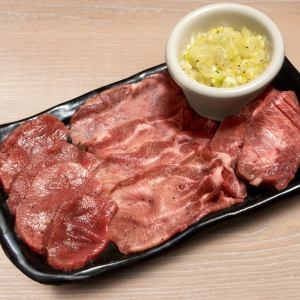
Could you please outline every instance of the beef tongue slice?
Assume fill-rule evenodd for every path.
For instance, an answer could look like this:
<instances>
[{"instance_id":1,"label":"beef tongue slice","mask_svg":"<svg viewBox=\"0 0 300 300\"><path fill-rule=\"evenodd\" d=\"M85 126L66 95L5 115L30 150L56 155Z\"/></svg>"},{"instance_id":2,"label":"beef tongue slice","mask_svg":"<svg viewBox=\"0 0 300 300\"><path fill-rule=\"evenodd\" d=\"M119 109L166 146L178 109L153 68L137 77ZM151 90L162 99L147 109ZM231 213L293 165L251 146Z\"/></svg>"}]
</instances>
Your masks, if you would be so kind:
<instances>
[{"instance_id":1,"label":"beef tongue slice","mask_svg":"<svg viewBox=\"0 0 300 300\"><path fill-rule=\"evenodd\" d=\"M257 186L261 184L274 187L280 190L286 187L295 174L298 169L300 161L300 111L298 102L296 96L293 92L280 92L268 98L261 104L261 108L252 118L247 127L247 134L245 135L243 148L238 160L237 171L240 176L245 179L251 184Z\"/></svg>"},{"instance_id":2,"label":"beef tongue slice","mask_svg":"<svg viewBox=\"0 0 300 300\"><path fill-rule=\"evenodd\" d=\"M48 261L51 266L57 269L68 271L79 268L85 265L87 261L94 258L103 251L108 242L107 231L108 224L116 209L116 205L110 199L101 197L99 182L94 179L89 171L80 164L72 162L60 162L42 170L38 173L27 192L25 200L20 203L16 209L16 221L15 226L17 235L33 250L38 253L48 255Z\"/></svg>"},{"instance_id":3,"label":"beef tongue slice","mask_svg":"<svg viewBox=\"0 0 300 300\"><path fill-rule=\"evenodd\" d=\"M48 148L60 141L66 141L68 130L61 121L51 115L45 114L35 119L25 122L12 132L3 142L0 149L0 184L2 185L6 192L9 192L12 183L21 170L24 168L34 155L37 155L42 152L46 148Z\"/></svg>"},{"instance_id":4,"label":"beef tongue slice","mask_svg":"<svg viewBox=\"0 0 300 300\"><path fill-rule=\"evenodd\" d=\"M202 150L195 153L179 164L158 165L119 183L111 192L111 197L117 204L119 208L109 227L109 237L118 247L120 251L126 254L145 250L163 243L175 234L182 231L205 215L231 206L242 201L246 195L246 190L244 184L238 181L231 167L231 157L226 154Z\"/></svg>"},{"instance_id":5,"label":"beef tongue slice","mask_svg":"<svg viewBox=\"0 0 300 300\"><path fill-rule=\"evenodd\" d=\"M240 112L232 116L225 118L218 129L210 145L212 150L224 152L228 154L232 157L234 166L239 176L253 185L273 186L279 190L285 188L294 176L299 166L300 161L299 157L300 145L300 110L298 101L294 92L289 91L285 92L281 92L274 89L268 89L257 99L249 104Z\"/></svg>"},{"instance_id":6,"label":"beef tongue slice","mask_svg":"<svg viewBox=\"0 0 300 300\"><path fill-rule=\"evenodd\" d=\"M36 155L32 156L30 160L24 168L19 172L11 186L9 196L7 203L11 213L14 215L17 207L26 197L27 190L29 189L32 183L40 170L44 168L48 168L55 164L65 162L65 163L72 162L79 164L88 170L91 171L95 169L99 162L92 154L87 153L80 150L75 146L72 145L65 142L58 142L55 144L48 147L50 148L44 148L43 152Z\"/></svg>"},{"instance_id":7,"label":"beef tongue slice","mask_svg":"<svg viewBox=\"0 0 300 300\"><path fill-rule=\"evenodd\" d=\"M47 230L45 243L47 252L48 264L54 268L66 271L71 271L84 266L89 261L95 258L104 250L109 242L107 235L109 222L116 209L116 205L107 198L106 199L99 195L91 195L87 193L81 197L72 199L71 201L66 201L61 205Z\"/></svg>"},{"instance_id":8,"label":"beef tongue slice","mask_svg":"<svg viewBox=\"0 0 300 300\"><path fill-rule=\"evenodd\" d=\"M54 217L58 209L63 202L73 199L77 193L80 194L82 185L86 182L89 176L89 172L83 167L81 165L69 162L70 163L59 163L43 169L38 173L27 192L26 197L16 208L16 220L15 227L18 235L30 248L39 253L45 253L45 246L43 243L44 233Z\"/></svg>"}]
</instances>

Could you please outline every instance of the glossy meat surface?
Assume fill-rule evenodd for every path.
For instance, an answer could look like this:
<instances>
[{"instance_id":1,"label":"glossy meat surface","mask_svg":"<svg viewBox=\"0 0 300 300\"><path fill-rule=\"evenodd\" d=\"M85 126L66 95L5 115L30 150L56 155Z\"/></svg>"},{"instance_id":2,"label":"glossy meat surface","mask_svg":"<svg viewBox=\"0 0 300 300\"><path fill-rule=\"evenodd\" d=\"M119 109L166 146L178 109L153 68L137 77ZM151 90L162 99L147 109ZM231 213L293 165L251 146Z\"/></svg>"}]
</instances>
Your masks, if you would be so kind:
<instances>
[{"instance_id":1,"label":"glossy meat surface","mask_svg":"<svg viewBox=\"0 0 300 300\"><path fill-rule=\"evenodd\" d=\"M33 156L27 164L19 173L13 183L12 183L7 203L11 213L14 215L17 207L26 197L27 192L38 173L41 169L48 168L55 164L60 163L74 162L79 164L88 170L92 170L95 169L99 162L92 154L87 153L80 150L76 147L72 145L65 142L59 142L54 145L44 149L43 153Z\"/></svg>"},{"instance_id":2,"label":"glossy meat surface","mask_svg":"<svg viewBox=\"0 0 300 300\"><path fill-rule=\"evenodd\" d=\"M245 107L242 111L232 116L225 118L218 129L210 145L211 150L228 153L233 159L233 163L239 176L253 185L273 186L279 190L285 188L294 177L300 163L299 155L300 151L300 110L298 101L294 92L288 91L278 91L274 89L268 89L265 93Z\"/></svg>"},{"instance_id":3,"label":"glossy meat surface","mask_svg":"<svg viewBox=\"0 0 300 300\"><path fill-rule=\"evenodd\" d=\"M52 221L57 211L62 204L63 203L72 200L78 194L80 195L82 187L89 177L89 171L77 163L68 163L60 163L52 165L51 167L42 169L37 175L31 185L26 194L26 198L17 206L16 213L16 221L15 226L18 236L33 250L41 254L45 253L45 246L43 241L45 232L47 228Z\"/></svg>"},{"instance_id":4,"label":"glossy meat surface","mask_svg":"<svg viewBox=\"0 0 300 300\"><path fill-rule=\"evenodd\" d=\"M96 170L95 169L96 177L101 182L104 192L109 193L117 183L131 177L140 172L144 172L146 169L163 164L177 164L184 160L190 155L207 147L209 143L209 139L200 132L196 131L189 131L187 132L181 132L175 135L171 138L165 141L151 142L147 142L143 144L137 150L127 153L118 153L109 155L103 160L101 162Z\"/></svg>"},{"instance_id":5,"label":"glossy meat surface","mask_svg":"<svg viewBox=\"0 0 300 300\"><path fill-rule=\"evenodd\" d=\"M126 254L145 250L163 243L175 234L184 230L189 226L208 214L231 206L242 201L246 195L246 189L244 184L238 181L231 167L231 158L227 154L207 151L198 151L179 164L160 165L121 182L112 190L111 197L117 204L119 208L109 227L109 235L111 240L116 243L120 251Z\"/></svg>"},{"instance_id":6,"label":"glossy meat surface","mask_svg":"<svg viewBox=\"0 0 300 300\"><path fill-rule=\"evenodd\" d=\"M237 159L241 152L244 143L244 139L246 134L247 126L252 119L253 115L256 115L260 109L262 102L264 102L267 96L272 97L278 94L278 91L275 89L269 88L255 100L247 105L239 112L233 115L226 117L221 123L212 140L210 144L210 149L214 151L224 152L228 154L232 157L234 166L237 160Z\"/></svg>"},{"instance_id":7,"label":"glossy meat surface","mask_svg":"<svg viewBox=\"0 0 300 300\"><path fill-rule=\"evenodd\" d=\"M84 266L89 261L94 259L105 249L109 242L108 237L108 225L117 208L115 204L108 199L106 199L99 195L91 195L87 190L82 197L78 196L69 201L64 201L58 210L52 222L47 230L46 237L46 243L47 258L49 265L56 269L67 271L75 270Z\"/></svg>"},{"instance_id":8,"label":"glossy meat surface","mask_svg":"<svg viewBox=\"0 0 300 300\"><path fill-rule=\"evenodd\" d=\"M260 109L256 111L247 127L247 134L245 135L243 148L238 160L237 171L239 175L245 179L251 184L257 186L261 184L270 186L274 186L279 190L284 189L294 177L299 167L300 161L300 110L297 98L294 92L280 92L274 96L270 96L266 97L265 101L261 104Z\"/></svg>"},{"instance_id":9,"label":"glossy meat surface","mask_svg":"<svg viewBox=\"0 0 300 300\"><path fill-rule=\"evenodd\" d=\"M44 149L52 146L61 141L66 141L68 130L61 121L51 115L45 114L37 118L23 123L17 128L1 143L0 154L0 182L6 192L9 192L12 183L20 171L24 168L34 155L38 155L42 153Z\"/></svg>"},{"instance_id":10,"label":"glossy meat surface","mask_svg":"<svg viewBox=\"0 0 300 300\"><path fill-rule=\"evenodd\" d=\"M232 161L230 156L209 151L208 147L216 131L217 123L197 115L189 106L182 92L166 72L161 72L134 84L120 86L103 92L95 96L82 105L72 118L70 130L73 142L96 155L101 161L95 172L97 178L102 184L102 191L118 204L119 209L109 228L110 237L124 254L145 250L162 243L175 234L181 231L205 215L242 201L246 194L245 186L237 180L230 165Z\"/></svg>"},{"instance_id":11,"label":"glossy meat surface","mask_svg":"<svg viewBox=\"0 0 300 300\"><path fill-rule=\"evenodd\" d=\"M166 72L161 72L145 79L137 83L119 86L103 92L95 96L82 105L79 110L75 113L71 120L70 131L72 142L84 148L93 153L99 158L104 159L108 156L115 154L130 153L140 148L146 143L165 141L170 139L181 131L200 130L205 138L212 138L216 128L216 123L210 120L197 116L189 107L182 92Z\"/></svg>"},{"instance_id":12,"label":"glossy meat surface","mask_svg":"<svg viewBox=\"0 0 300 300\"><path fill-rule=\"evenodd\" d=\"M145 79L137 83L121 85L98 94L83 104L77 112L73 116L71 122L71 136L73 144L79 144L86 147L107 141L115 138L115 131L120 128L122 130L128 122L129 127L133 126L133 121L138 124L142 121L149 121L154 120L167 119L175 115L182 107L186 105L182 98L182 92L169 77L166 72L161 72Z\"/></svg>"}]
</instances>

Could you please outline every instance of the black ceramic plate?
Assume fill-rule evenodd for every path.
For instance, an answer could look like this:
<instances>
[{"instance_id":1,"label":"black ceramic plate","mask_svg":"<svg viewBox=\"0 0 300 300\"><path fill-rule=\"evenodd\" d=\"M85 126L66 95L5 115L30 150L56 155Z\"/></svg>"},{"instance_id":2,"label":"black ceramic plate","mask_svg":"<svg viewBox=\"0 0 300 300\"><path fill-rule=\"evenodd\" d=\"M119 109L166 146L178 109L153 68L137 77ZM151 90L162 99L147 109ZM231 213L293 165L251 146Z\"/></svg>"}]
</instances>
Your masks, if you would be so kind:
<instances>
[{"instance_id":1,"label":"black ceramic plate","mask_svg":"<svg viewBox=\"0 0 300 300\"><path fill-rule=\"evenodd\" d=\"M131 255L124 255L119 252L116 247L112 244L97 259L80 270L70 273L66 273L55 270L48 266L44 257L38 255L29 250L16 236L14 232L14 221L8 211L6 203L6 194L0 189L0 240L2 248L8 257L15 265L19 269L30 278L41 283L52 284L57 284L84 280L101 275L102 273L110 271L123 266L127 266L158 254L174 246L185 239L205 228L219 222L247 212L292 194L300 191L300 173L298 173L295 178L285 190L281 191L268 191L256 188L248 188L248 195L243 203L217 213L211 214L192 225L182 233L178 234L163 244L159 246L143 252ZM133 76L115 83L100 88L95 90L45 111L54 115L66 123L67 123L74 112L86 99L99 92L120 84L127 83L137 82L150 75L165 69L167 65L163 64L144 71ZM273 86L281 90L294 90L300 100L300 74L286 58L284 64L279 74L273 82ZM0 125L0 141L23 121L23 120L8 124Z\"/></svg>"}]
</instances>

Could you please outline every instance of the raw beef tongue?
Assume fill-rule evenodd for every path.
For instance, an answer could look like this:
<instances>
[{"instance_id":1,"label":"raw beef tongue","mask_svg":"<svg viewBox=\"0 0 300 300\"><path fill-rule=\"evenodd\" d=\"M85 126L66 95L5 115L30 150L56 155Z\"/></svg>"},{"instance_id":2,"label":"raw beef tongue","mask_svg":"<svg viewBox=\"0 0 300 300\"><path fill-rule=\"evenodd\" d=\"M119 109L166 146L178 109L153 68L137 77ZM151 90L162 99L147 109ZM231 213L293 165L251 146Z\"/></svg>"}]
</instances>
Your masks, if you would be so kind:
<instances>
[{"instance_id":1,"label":"raw beef tongue","mask_svg":"<svg viewBox=\"0 0 300 300\"><path fill-rule=\"evenodd\" d=\"M110 137L110 129L121 127L125 124L134 120L157 119L166 119L176 115L181 108L186 106L186 102L180 89L172 80L167 72L161 72L136 83L122 85L105 91L98 94L83 104L73 116L71 120L71 136L73 144L79 144L86 147L99 143Z\"/></svg>"},{"instance_id":2,"label":"raw beef tongue","mask_svg":"<svg viewBox=\"0 0 300 300\"><path fill-rule=\"evenodd\" d=\"M257 186L261 184L275 187L280 190L286 187L297 171L300 163L300 110L297 98L294 92L281 92L273 97L267 97L261 108L253 117L247 128L247 134L245 135L243 148L238 160L237 171L240 176L245 179L251 184Z\"/></svg>"},{"instance_id":3,"label":"raw beef tongue","mask_svg":"<svg viewBox=\"0 0 300 300\"><path fill-rule=\"evenodd\" d=\"M101 159L109 155L114 154L127 153L139 148L143 143L150 142L165 141L180 131L199 130L206 131L206 135L214 134L216 127L216 123L210 120L197 116L190 108L181 90L173 81L168 73L164 71L146 78L138 83L123 85L102 92L92 98L82 105L72 118L70 129L73 143L80 145L87 149Z\"/></svg>"},{"instance_id":4,"label":"raw beef tongue","mask_svg":"<svg viewBox=\"0 0 300 300\"><path fill-rule=\"evenodd\" d=\"M208 214L231 206L242 201L246 195L245 185L237 180L231 166L231 158L227 154L207 151L198 151L180 164L166 165L160 165L119 183L113 190L110 195L117 204L119 208L109 227L109 237L118 247L121 252L126 254L145 250L158 245L169 239L173 235L184 230L204 216Z\"/></svg>"},{"instance_id":5,"label":"raw beef tongue","mask_svg":"<svg viewBox=\"0 0 300 300\"><path fill-rule=\"evenodd\" d=\"M39 171L44 168L48 168L55 164L60 163L74 162L79 164L85 168L89 171L93 171L95 169L99 162L92 154L87 153L80 150L75 146L72 145L65 142L57 142L56 144L44 149L42 152L37 155L34 155L24 168L20 171L13 183L12 183L7 203L11 213L14 215L17 207L26 197L27 191L31 185Z\"/></svg>"},{"instance_id":6,"label":"raw beef tongue","mask_svg":"<svg viewBox=\"0 0 300 300\"><path fill-rule=\"evenodd\" d=\"M241 151L244 142L244 138L246 129L247 119L241 114L237 114L235 115L226 117L222 122L219 127L215 135L210 144L210 150L222 152L229 154L232 158L233 168L235 165L238 157Z\"/></svg>"},{"instance_id":7,"label":"raw beef tongue","mask_svg":"<svg viewBox=\"0 0 300 300\"><path fill-rule=\"evenodd\" d=\"M66 141L68 130L61 121L51 115L45 114L33 120L27 121L14 130L3 142L0 149L0 184L2 184L6 192L9 192L12 183L20 171L24 168L34 155L38 155L44 149L56 144L59 141Z\"/></svg>"},{"instance_id":8,"label":"raw beef tongue","mask_svg":"<svg viewBox=\"0 0 300 300\"><path fill-rule=\"evenodd\" d=\"M248 105L240 112L224 119L211 142L210 149L227 153L233 158L233 167L236 167L238 175L253 185L258 186L258 185L273 186L280 190L286 187L295 174L299 166L300 160L299 156L300 150L300 110L298 101L294 92L281 92L274 89L267 89L259 98Z\"/></svg>"},{"instance_id":9,"label":"raw beef tongue","mask_svg":"<svg viewBox=\"0 0 300 300\"><path fill-rule=\"evenodd\" d=\"M133 176L138 173L144 171L148 168L152 168L155 166L165 164L174 164L184 160L189 156L199 150L207 148L210 141L209 136L200 131L189 131L185 132L180 132L168 140L164 141L143 143L136 151L127 153L113 154L106 157L106 159L101 162L95 172L96 176L101 182L104 192L110 192L118 182ZM211 138L213 133L211 133L210 138Z\"/></svg>"},{"instance_id":10,"label":"raw beef tongue","mask_svg":"<svg viewBox=\"0 0 300 300\"><path fill-rule=\"evenodd\" d=\"M95 173L97 178L103 183L104 192L109 192L117 182L125 179L156 165L172 163L181 161L193 153L208 146L216 131L217 123L199 116L191 110L181 90L166 71L148 77L137 83L118 86L100 93L83 104L71 119L71 135L73 142L83 146L102 161Z\"/></svg>"},{"instance_id":11,"label":"raw beef tongue","mask_svg":"<svg viewBox=\"0 0 300 300\"><path fill-rule=\"evenodd\" d=\"M102 197L100 193L101 187L99 181L95 180L90 172L81 165L73 162L60 162L38 172L30 187L26 193L26 198L16 207L16 221L15 226L17 235L33 250L38 253L48 255L48 262L54 268L69 271L82 267L90 260L94 258L102 252L108 243L108 225L117 208L114 202L107 198Z\"/></svg>"},{"instance_id":12,"label":"raw beef tongue","mask_svg":"<svg viewBox=\"0 0 300 300\"><path fill-rule=\"evenodd\" d=\"M228 154L232 157L234 167L240 154L244 143L244 139L246 134L247 125L257 113L260 109L261 105L265 100L267 96L272 97L277 95L278 91L274 89L268 88L265 92L254 101L246 106L239 112L233 115L227 117L223 120L215 134L210 144L211 150L215 151L224 152Z\"/></svg>"},{"instance_id":13,"label":"raw beef tongue","mask_svg":"<svg viewBox=\"0 0 300 300\"><path fill-rule=\"evenodd\" d=\"M198 220L205 215L242 201L246 194L245 186L237 180L231 167L232 161L231 157L223 153L211 153L207 148L216 131L216 122L198 116L189 106L181 90L166 71L150 76L137 83L118 86L98 94L82 105L72 118L70 126L72 141L96 155L101 161L95 172L97 180L101 181L104 193L110 196L118 204L119 209L109 228L110 237L124 254L144 250L159 244Z\"/></svg>"},{"instance_id":14,"label":"raw beef tongue","mask_svg":"<svg viewBox=\"0 0 300 300\"><path fill-rule=\"evenodd\" d=\"M85 168L78 164L69 162L63 162L51 166L51 167L42 169L36 176L29 189L27 190L26 197L17 207L16 212L16 231L18 235L30 248L39 253L45 253L45 246L43 243L44 234L48 226L62 203L69 201L82 194L83 194L85 184L90 175L89 171Z\"/></svg>"},{"instance_id":15,"label":"raw beef tongue","mask_svg":"<svg viewBox=\"0 0 300 300\"><path fill-rule=\"evenodd\" d=\"M47 231L46 238L46 246L48 261L49 265L56 269L67 271L71 271L83 267L89 261L95 258L105 249L108 243L108 225L116 209L116 205L108 199L105 199L100 196L95 196L85 195L80 198L75 198L70 201L64 202L59 209Z\"/></svg>"}]
</instances>

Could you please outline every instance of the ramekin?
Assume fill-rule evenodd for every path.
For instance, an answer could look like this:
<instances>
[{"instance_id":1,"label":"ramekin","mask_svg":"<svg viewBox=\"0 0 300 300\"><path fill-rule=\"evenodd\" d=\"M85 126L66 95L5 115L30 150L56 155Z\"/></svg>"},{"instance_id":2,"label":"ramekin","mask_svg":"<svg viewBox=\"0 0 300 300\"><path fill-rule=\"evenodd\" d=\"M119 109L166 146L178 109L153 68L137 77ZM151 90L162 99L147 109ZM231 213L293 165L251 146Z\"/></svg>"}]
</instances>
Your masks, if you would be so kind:
<instances>
[{"instance_id":1,"label":"ramekin","mask_svg":"<svg viewBox=\"0 0 300 300\"><path fill-rule=\"evenodd\" d=\"M272 20L259 10L241 4L225 3L219 3L202 7L190 13L181 19L175 26L171 32L167 41L165 54L167 66L170 73L173 78L182 89L191 107L199 114L208 118L220 121L225 117L238 111L245 105L255 98L269 85L280 70L284 61L284 44L282 36L279 30ZM190 41L192 34L196 34L199 32L205 32L218 26L230 26L237 30L245 26L251 31L256 33L263 34L268 39L270 54L270 61L265 71L255 79L248 83L237 87L229 88L220 88L212 87L202 84L191 78L182 70L179 61L180 55Z\"/></svg>"}]
</instances>

